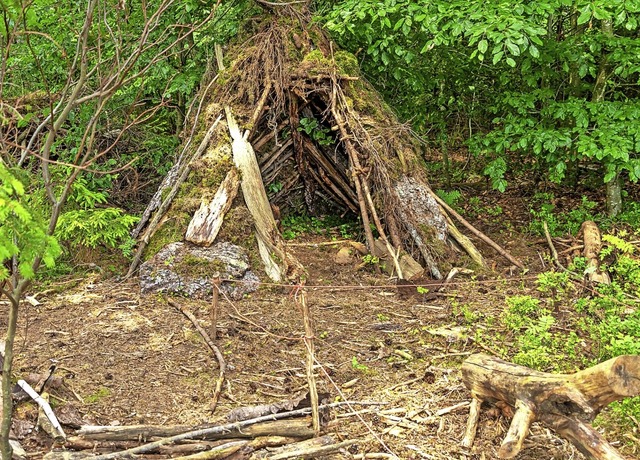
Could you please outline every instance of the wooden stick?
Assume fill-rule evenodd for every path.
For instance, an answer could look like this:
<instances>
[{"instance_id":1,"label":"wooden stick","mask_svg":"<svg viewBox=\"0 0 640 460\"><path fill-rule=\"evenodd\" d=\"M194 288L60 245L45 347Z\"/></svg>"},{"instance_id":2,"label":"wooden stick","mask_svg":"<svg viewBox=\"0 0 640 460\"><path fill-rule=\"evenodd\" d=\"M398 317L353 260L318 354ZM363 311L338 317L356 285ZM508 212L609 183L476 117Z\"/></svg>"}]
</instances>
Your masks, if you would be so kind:
<instances>
[{"instance_id":1,"label":"wooden stick","mask_svg":"<svg viewBox=\"0 0 640 460\"><path fill-rule=\"evenodd\" d=\"M475 440L482 401L474 397L471 403L467 425L464 438L461 442L461 446L465 448L470 448Z\"/></svg>"},{"instance_id":2,"label":"wooden stick","mask_svg":"<svg viewBox=\"0 0 640 460\"><path fill-rule=\"evenodd\" d=\"M318 435L320 432L320 419L318 406L319 404L317 388L315 380L314 369L315 354L314 347L314 333L311 314L306 299L305 291L303 289L300 295L300 301L302 309L305 332L304 342L306 347L307 364L306 369L312 413L312 420L314 432Z\"/></svg>"},{"instance_id":3,"label":"wooden stick","mask_svg":"<svg viewBox=\"0 0 640 460\"><path fill-rule=\"evenodd\" d=\"M336 92L336 85L334 87L331 104L331 111L340 131L342 141L343 141L351 163L351 171L352 179L355 184L363 227L368 247L371 252L375 249L374 240L370 225L369 217L362 187L360 180L360 171L358 167L359 163L357 157L357 153L350 142L348 142L349 136L345 127L345 121L339 111L335 106Z\"/></svg>"},{"instance_id":4,"label":"wooden stick","mask_svg":"<svg viewBox=\"0 0 640 460\"><path fill-rule=\"evenodd\" d=\"M244 138L248 139L251 131L255 126L259 119L262 114L264 107L266 101L272 87L272 82L273 81L269 80L266 85L250 120L247 125L247 129L244 134Z\"/></svg>"},{"instance_id":5,"label":"wooden stick","mask_svg":"<svg viewBox=\"0 0 640 460\"><path fill-rule=\"evenodd\" d=\"M472 225L459 214L449 206L438 196L434 193L431 194L437 202L449 213L454 217L476 236L492 247L499 253L513 264L522 269L524 269L524 265L486 235Z\"/></svg>"},{"instance_id":6,"label":"wooden stick","mask_svg":"<svg viewBox=\"0 0 640 460\"><path fill-rule=\"evenodd\" d=\"M270 460L283 460L295 458L300 458L309 459L319 457L323 457L333 453L335 453L342 449L350 446L356 443L356 440L347 440L339 443L324 445L317 445L309 447L305 447L295 450L272 455L266 458ZM324 438L331 438L327 436L322 438L316 438L311 441L316 441L316 443L321 443L317 440L321 440Z\"/></svg>"},{"instance_id":7,"label":"wooden stick","mask_svg":"<svg viewBox=\"0 0 640 460\"><path fill-rule=\"evenodd\" d=\"M220 275L217 271L212 278L212 296L211 313L211 335L214 341L217 340L217 323L219 304L219 295L220 279Z\"/></svg>"},{"instance_id":8,"label":"wooden stick","mask_svg":"<svg viewBox=\"0 0 640 460\"><path fill-rule=\"evenodd\" d=\"M153 442L122 451L91 457L91 460L109 460L133 458L133 455L154 451L163 446L173 444L185 440L202 438L209 435L223 433L233 430L238 430L244 427L263 422L282 419L302 415L306 415L310 413L310 407L298 410L268 415L249 420L196 430L165 438L161 440ZM341 406L344 405L367 404L377 405L384 404L377 402L348 402L344 401L320 406L321 409ZM43 460L48 460L62 458L57 455L53 457L48 454L44 456ZM53 454L60 454L56 452Z\"/></svg>"},{"instance_id":9,"label":"wooden stick","mask_svg":"<svg viewBox=\"0 0 640 460\"><path fill-rule=\"evenodd\" d=\"M224 458L236 452L249 443L246 439L239 441L232 441L213 448L207 451L184 456L174 457L177 460L215 460Z\"/></svg>"},{"instance_id":10,"label":"wooden stick","mask_svg":"<svg viewBox=\"0 0 640 460\"><path fill-rule=\"evenodd\" d=\"M39 394L24 380L18 380L17 385L31 397L38 405L41 409L43 414L48 421L51 429L50 435L57 441L64 440L66 436L47 399Z\"/></svg>"},{"instance_id":11,"label":"wooden stick","mask_svg":"<svg viewBox=\"0 0 640 460\"><path fill-rule=\"evenodd\" d=\"M558 258L558 254L554 245L549 231L547 222L543 220L543 227L548 246L549 246L552 258L557 267L563 270L566 270L564 266L560 263Z\"/></svg>"},{"instance_id":12,"label":"wooden stick","mask_svg":"<svg viewBox=\"0 0 640 460\"><path fill-rule=\"evenodd\" d=\"M210 411L214 412L217 406L223 383L225 378L226 364L223 356L218 347L213 342L205 330L201 327L193 314L188 310L169 299L168 303L186 316L191 321L215 355L219 365L219 376L216 382L216 385L210 406Z\"/></svg>"},{"instance_id":13,"label":"wooden stick","mask_svg":"<svg viewBox=\"0 0 640 460\"><path fill-rule=\"evenodd\" d=\"M174 426L154 425L108 426L82 426L71 439L69 447L79 450L93 447L83 447L82 442L99 443L129 442L134 441L155 441L161 438L174 436L199 429L211 428L217 425L210 424L198 426L172 425ZM276 436L294 438L308 438L314 435L313 431L310 427L311 423L311 417L306 416L287 419L266 421L203 436L199 441L203 440L210 441L229 440L241 438L256 438L268 436ZM271 415L276 412L263 412L259 416ZM242 420L228 420L234 423ZM259 417L253 417L245 420L252 420ZM208 447L215 447L215 444Z\"/></svg>"}]
</instances>

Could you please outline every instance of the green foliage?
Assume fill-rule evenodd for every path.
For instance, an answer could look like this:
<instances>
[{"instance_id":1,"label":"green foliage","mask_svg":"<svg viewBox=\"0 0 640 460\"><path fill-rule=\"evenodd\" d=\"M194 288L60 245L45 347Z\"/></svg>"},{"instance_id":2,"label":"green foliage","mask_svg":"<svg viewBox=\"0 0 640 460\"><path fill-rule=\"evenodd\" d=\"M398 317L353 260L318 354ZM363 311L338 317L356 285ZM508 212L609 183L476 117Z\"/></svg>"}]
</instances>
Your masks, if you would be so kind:
<instances>
[{"instance_id":1,"label":"green foliage","mask_svg":"<svg viewBox=\"0 0 640 460\"><path fill-rule=\"evenodd\" d=\"M367 254L363 256L362 260L363 264L370 266L381 266L381 267L385 264L381 264L381 262L380 258L374 255L370 254Z\"/></svg>"},{"instance_id":2,"label":"green foliage","mask_svg":"<svg viewBox=\"0 0 640 460\"><path fill-rule=\"evenodd\" d=\"M102 245L108 248L115 248L119 246L124 250L131 250L132 246L129 234L132 227L138 222L140 218L123 213L122 209L114 208L107 208L103 209L93 208L67 211L61 215L56 230L56 236L59 240L70 242L74 245L95 248Z\"/></svg>"},{"instance_id":3,"label":"green foliage","mask_svg":"<svg viewBox=\"0 0 640 460\"><path fill-rule=\"evenodd\" d=\"M594 212L598 204L583 196L579 206L567 212L557 212L554 202L555 198L553 193L538 193L532 198L533 207L530 211L533 219L528 228L532 234L544 236L544 222L546 222L551 236L559 236L567 234L576 235L584 221L589 220L601 220L601 216Z\"/></svg>"},{"instance_id":4,"label":"green foliage","mask_svg":"<svg viewBox=\"0 0 640 460\"><path fill-rule=\"evenodd\" d=\"M26 279L30 279L34 277L33 263L40 257L47 267L53 267L55 259L60 253L60 248L55 238L48 234L48 227L36 209L32 207L25 192L25 187L1 161L0 164L0 281L5 279L11 274L4 263L16 257L20 276Z\"/></svg>"},{"instance_id":5,"label":"green foliage","mask_svg":"<svg viewBox=\"0 0 640 460\"><path fill-rule=\"evenodd\" d=\"M555 182L574 180L579 165L592 164L602 171L602 181L607 182L623 171L633 183L640 177L640 101L637 90L640 71L640 45L636 37L640 18L640 10L634 2L596 0L521 2L502 0L487 2L477 0L467 1L350 0L342 2L322 2L321 15L327 27L342 46L354 52L362 50L364 71L404 117L429 136L438 149L441 139L454 133L468 137L471 150L475 153L495 189L504 191L507 186L507 173L544 175Z\"/></svg>"},{"instance_id":6,"label":"green foliage","mask_svg":"<svg viewBox=\"0 0 640 460\"><path fill-rule=\"evenodd\" d=\"M366 374L370 371L369 367L363 364L359 363L357 357L353 356L351 362L351 363L353 369L361 372Z\"/></svg>"},{"instance_id":7,"label":"green foliage","mask_svg":"<svg viewBox=\"0 0 640 460\"><path fill-rule=\"evenodd\" d=\"M528 296L515 296L506 298L507 308L502 317L502 322L507 328L517 332L524 327L529 324L532 319L537 317L537 316L540 311L540 300Z\"/></svg>"},{"instance_id":8,"label":"green foliage","mask_svg":"<svg viewBox=\"0 0 640 460\"><path fill-rule=\"evenodd\" d=\"M322 125L314 118L306 118L304 117L299 120L300 125L298 131L304 132L320 145L323 146L331 145L335 142L330 133L331 133L330 129Z\"/></svg>"},{"instance_id":9,"label":"green foliage","mask_svg":"<svg viewBox=\"0 0 640 460\"><path fill-rule=\"evenodd\" d=\"M453 208L458 208L458 202L462 197L462 193L458 190L454 190L446 191L441 189L437 189L436 193L446 204Z\"/></svg>"},{"instance_id":10,"label":"green foliage","mask_svg":"<svg viewBox=\"0 0 640 460\"><path fill-rule=\"evenodd\" d=\"M513 335L515 344L508 350L510 359L519 364L541 370L557 370L561 371L590 366L617 356L628 354L640 354L640 309L636 300L640 294L640 262L635 245L628 241L628 235L622 232L616 235L603 235L604 246L601 255L612 278L611 285L601 284L594 286L594 290L576 290L572 288L575 283L582 283L586 265L584 258L576 258L565 272L546 272L539 275L537 281L540 300L529 296L514 296L506 298L506 307L500 319L502 323ZM626 423L632 425L630 416L640 415L640 398L631 398L612 405L617 425ZM553 311L543 306L547 304L556 306ZM557 327L561 321L562 328Z\"/></svg>"},{"instance_id":11,"label":"green foliage","mask_svg":"<svg viewBox=\"0 0 640 460\"><path fill-rule=\"evenodd\" d=\"M283 218L281 223L283 228L282 234L284 239L291 240L302 234L308 233L315 234L337 231L341 238L351 238L358 233L359 229L358 222L331 215L318 218L305 215L288 215Z\"/></svg>"}]
</instances>

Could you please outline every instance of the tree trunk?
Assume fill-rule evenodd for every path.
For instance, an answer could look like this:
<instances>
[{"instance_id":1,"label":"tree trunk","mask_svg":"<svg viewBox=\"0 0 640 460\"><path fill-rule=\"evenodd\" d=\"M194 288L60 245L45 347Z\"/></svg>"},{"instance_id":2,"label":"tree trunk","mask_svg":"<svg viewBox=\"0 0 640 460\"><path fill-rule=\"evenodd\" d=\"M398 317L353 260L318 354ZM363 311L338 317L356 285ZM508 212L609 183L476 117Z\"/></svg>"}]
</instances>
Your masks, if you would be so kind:
<instances>
[{"instance_id":1,"label":"tree trunk","mask_svg":"<svg viewBox=\"0 0 640 460\"><path fill-rule=\"evenodd\" d=\"M622 209L622 200L620 171L617 169L615 174L610 180L606 182L606 204L607 212L610 217L614 217L620 213ZM592 97L592 102L601 102L605 100L605 96L607 85L607 81L611 71L607 55L603 52L599 66L593 90ZM602 20L601 25L602 34L613 37L613 29L611 20ZM617 168L614 164L613 168Z\"/></svg>"},{"instance_id":2,"label":"tree trunk","mask_svg":"<svg viewBox=\"0 0 640 460\"><path fill-rule=\"evenodd\" d=\"M620 173L618 171L610 181L606 183L606 199L607 213L610 217L614 217L621 213L622 209L622 189Z\"/></svg>"}]
</instances>

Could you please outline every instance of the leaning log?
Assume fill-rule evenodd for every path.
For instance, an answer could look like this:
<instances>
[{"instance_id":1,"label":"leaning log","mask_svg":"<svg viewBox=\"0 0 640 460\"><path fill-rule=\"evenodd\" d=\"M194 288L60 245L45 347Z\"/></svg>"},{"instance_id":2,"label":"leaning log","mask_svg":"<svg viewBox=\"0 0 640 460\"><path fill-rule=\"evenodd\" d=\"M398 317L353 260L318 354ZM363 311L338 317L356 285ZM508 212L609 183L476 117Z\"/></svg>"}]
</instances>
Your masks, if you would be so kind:
<instances>
[{"instance_id":1,"label":"leaning log","mask_svg":"<svg viewBox=\"0 0 640 460\"><path fill-rule=\"evenodd\" d=\"M242 176L241 187L245 202L253 218L260 255L264 264L265 271L272 281L279 282L286 278L296 278L305 271L297 260L286 250L283 239L279 231L270 206L254 150L247 140L248 132L242 133L229 107L226 107L227 123L232 142L233 159L235 164Z\"/></svg>"},{"instance_id":2,"label":"leaning log","mask_svg":"<svg viewBox=\"0 0 640 460\"><path fill-rule=\"evenodd\" d=\"M507 404L515 410L511 426L498 452L499 458L512 458L519 453L532 422L537 420L569 440L588 458L608 460L618 460L624 458L589 424L603 408L612 402L640 394L640 355L620 356L573 374L553 374L540 372L483 354L476 354L469 357L462 365L462 379L474 398L482 402ZM474 434L467 433L463 444L471 446ZM469 431L474 431L473 425L478 418L472 414L469 420Z\"/></svg>"}]
</instances>

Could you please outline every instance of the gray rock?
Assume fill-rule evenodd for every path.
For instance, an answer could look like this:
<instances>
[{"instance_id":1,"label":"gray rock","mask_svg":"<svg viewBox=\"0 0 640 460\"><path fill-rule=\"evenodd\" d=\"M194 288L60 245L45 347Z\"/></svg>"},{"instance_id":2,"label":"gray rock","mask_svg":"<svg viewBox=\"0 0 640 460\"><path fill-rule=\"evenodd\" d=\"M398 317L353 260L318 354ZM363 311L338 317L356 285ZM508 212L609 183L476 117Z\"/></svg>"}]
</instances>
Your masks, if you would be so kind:
<instances>
[{"instance_id":1,"label":"gray rock","mask_svg":"<svg viewBox=\"0 0 640 460\"><path fill-rule=\"evenodd\" d=\"M237 280L237 282L231 281L223 281L220 288L223 294L235 300L239 300L246 294L257 290L260 280L257 275L250 270L248 257L245 250L240 247L227 242L221 242L209 247L201 247L182 242L175 242L164 247L153 257L141 265L139 280L142 293L160 292L178 294L196 298L203 298L211 294L212 290L211 278L218 271L222 280Z\"/></svg>"}]
</instances>

